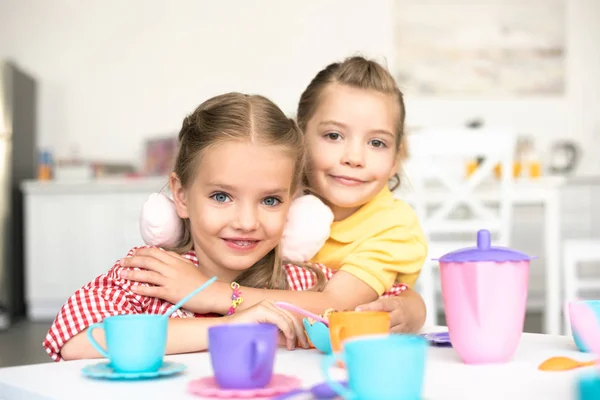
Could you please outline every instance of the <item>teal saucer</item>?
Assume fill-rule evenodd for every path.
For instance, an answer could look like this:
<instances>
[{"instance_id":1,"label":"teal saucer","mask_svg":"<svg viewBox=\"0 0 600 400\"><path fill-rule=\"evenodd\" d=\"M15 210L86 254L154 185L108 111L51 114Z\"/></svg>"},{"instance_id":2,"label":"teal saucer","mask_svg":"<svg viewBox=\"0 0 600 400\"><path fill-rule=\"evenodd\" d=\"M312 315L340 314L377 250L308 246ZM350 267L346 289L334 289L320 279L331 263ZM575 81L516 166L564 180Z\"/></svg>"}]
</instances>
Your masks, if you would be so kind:
<instances>
[{"instance_id":1,"label":"teal saucer","mask_svg":"<svg viewBox=\"0 0 600 400\"><path fill-rule=\"evenodd\" d=\"M109 362L103 362L86 366L82 370L82 372L85 376L96 379L125 380L148 379L174 375L180 373L187 368L184 364L172 362L164 362L158 371L150 372L116 372L111 366Z\"/></svg>"}]
</instances>

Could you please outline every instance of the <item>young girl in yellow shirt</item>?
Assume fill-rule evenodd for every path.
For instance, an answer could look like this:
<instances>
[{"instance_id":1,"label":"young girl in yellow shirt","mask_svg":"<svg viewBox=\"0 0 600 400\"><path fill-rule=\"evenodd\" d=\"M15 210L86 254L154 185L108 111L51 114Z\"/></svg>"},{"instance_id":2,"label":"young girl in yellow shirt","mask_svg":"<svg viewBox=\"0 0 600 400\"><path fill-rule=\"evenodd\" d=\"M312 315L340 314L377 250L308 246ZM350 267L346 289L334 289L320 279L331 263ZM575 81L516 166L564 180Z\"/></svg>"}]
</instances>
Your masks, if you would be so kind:
<instances>
[{"instance_id":1,"label":"young girl in yellow shirt","mask_svg":"<svg viewBox=\"0 0 600 400\"><path fill-rule=\"evenodd\" d=\"M340 276L354 293L364 293L366 298L369 290L380 295L398 281L414 287L427 253L426 240L414 210L404 202L393 197L391 190L399 185L398 167L401 160L401 145L404 132L405 109L402 95L390 73L378 63L361 57L351 57L340 63L331 64L318 73L301 96L297 114L298 123L305 135L309 160L305 184L331 208L334 218L329 237L324 246L310 261L346 273ZM413 306L402 307L403 295L380 300L360 308L393 311L402 311L398 317L399 330L413 331L421 327L425 317L424 306L415 293L406 293L407 298L413 296ZM283 248L286 240L295 240L284 235ZM333 278L327 286L337 284Z\"/></svg>"}]
</instances>

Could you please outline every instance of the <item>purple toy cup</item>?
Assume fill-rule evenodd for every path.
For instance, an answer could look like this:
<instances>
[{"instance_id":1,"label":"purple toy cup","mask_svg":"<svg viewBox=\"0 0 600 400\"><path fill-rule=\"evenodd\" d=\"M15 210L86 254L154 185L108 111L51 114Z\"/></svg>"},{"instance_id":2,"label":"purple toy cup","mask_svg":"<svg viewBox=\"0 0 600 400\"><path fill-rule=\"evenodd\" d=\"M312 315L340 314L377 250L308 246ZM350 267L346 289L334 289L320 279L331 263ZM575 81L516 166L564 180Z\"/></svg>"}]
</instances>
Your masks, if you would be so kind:
<instances>
[{"instance_id":1,"label":"purple toy cup","mask_svg":"<svg viewBox=\"0 0 600 400\"><path fill-rule=\"evenodd\" d=\"M274 361L278 343L278 328L271 324L229 324L209 328L208 333L210 356L216 382L222 389L254 389L263 388L270 383L273 373Z\"/></svg>"}]
</instances>

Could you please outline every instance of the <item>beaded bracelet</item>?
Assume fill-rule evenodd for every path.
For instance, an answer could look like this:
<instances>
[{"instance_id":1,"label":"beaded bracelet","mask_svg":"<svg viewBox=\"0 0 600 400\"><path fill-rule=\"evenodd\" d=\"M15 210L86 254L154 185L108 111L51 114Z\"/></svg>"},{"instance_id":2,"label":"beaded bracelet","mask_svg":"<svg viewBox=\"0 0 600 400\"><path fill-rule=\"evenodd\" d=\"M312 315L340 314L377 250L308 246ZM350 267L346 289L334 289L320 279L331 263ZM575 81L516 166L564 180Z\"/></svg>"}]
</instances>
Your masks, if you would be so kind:
<instances>
[{"instance_id":1,"label":"beaded bracelet","mask_svg":"<svg viewBox=\"0 0 600 400\"><path fill-rule=\"evenodd\" d=\"M235 282L231 282L232 293L231 297L232 303L227 314L227 315L231 315L235 313L236 308L243 302L243 298L241 297L242 293L240 289L240 285Z\"/></svg>"}]
</instances>

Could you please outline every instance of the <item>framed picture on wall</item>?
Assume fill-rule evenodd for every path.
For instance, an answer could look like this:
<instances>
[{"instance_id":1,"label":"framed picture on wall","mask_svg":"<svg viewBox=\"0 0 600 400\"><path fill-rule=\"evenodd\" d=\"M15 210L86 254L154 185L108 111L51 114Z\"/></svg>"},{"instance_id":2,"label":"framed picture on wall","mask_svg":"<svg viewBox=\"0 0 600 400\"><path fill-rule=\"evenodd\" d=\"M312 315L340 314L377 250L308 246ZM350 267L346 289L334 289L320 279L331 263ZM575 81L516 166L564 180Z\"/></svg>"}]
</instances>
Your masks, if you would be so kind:
<instances>
[{"instance_id":1,"label":"framed picture on wall","mask_svg":"<svg viewBox=\"0 0 600 400\"><path fill-rule=\"evenodd\" d=\"M396 68L395 76L404 94L418 96L559 96L565 93L566 0L480 0L476 1L454 0L395 0L395 28L394 39Z\"/></svg>"}]
</instances>

